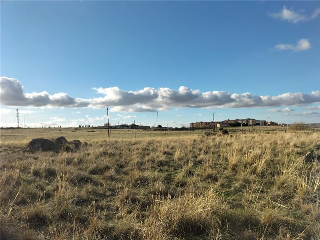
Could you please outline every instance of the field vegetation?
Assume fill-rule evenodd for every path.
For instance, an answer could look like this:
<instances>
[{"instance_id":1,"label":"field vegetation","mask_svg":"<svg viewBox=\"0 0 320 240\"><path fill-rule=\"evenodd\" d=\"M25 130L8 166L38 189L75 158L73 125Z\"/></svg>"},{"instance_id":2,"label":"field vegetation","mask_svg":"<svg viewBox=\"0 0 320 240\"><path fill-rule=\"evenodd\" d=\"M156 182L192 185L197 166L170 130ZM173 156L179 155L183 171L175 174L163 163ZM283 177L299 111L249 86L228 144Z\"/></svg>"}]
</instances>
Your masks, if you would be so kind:
<instances>
[{"instance_id":1,"label":"field vegetation","mask_svg":"<svg viewBox=\"0 0 320 240\"><path fill-rule=\"evenodd\" d=\"M218 134L205 137L202 131L188 132L164 132L122 131L114 132L109 140L104 129L92 132L88 130L58 129L27 129L1 130L0 174L0 238L7 239L168 239L320 239L320 132L309 129L304 131L280 131L274 128L247 129L243 133L229 128L229 135ZM89 143L75 152L31 152L26 150L27 143L33 138L40 137L53 138L64 136L69 140L78 139Z\"/></svg>"}]
</instances>

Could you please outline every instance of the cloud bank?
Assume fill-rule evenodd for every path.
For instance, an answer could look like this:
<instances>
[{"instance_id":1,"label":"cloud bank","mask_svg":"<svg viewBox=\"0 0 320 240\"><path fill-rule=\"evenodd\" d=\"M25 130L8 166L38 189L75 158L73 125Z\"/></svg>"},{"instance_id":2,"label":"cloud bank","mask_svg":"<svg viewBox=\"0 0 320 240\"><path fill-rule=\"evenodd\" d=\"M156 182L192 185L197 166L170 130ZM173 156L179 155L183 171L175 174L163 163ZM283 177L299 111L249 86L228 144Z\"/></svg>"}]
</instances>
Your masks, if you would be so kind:
<instances>
[{"instance_id":1,"label":"cloud bank","mask_svg":"<svg viewBox=\"0 0 320 240\"><path fill-rule=\"evenodd\" d=\"M289 113L293 111L294 111L294 110L288 107L281 109L271 109L267 110L267 112L274 113L281 113L279 112L284 113Z\"/></svg>"},{"instance_id":2,"label":"cloud bank","mask_svg":"<svg viewBox=\"0 0 320 240\"><path fill-rule=\"evenodd\" d=\"M310 111L306 112L292 114L295 116L304 117L308 117L312 118L316 117L320 117L320 112Z\"/></svg>"},{"instance_id":3,"label":"cloud bank","mask_svg":"<svg viewBox=\"0 0 320 240\"><path fill-rule=\"evenodd\" d=\"M38 93L35 92L31 93L24 93L23 88L20 82L13 78L1 77L0 82L0 100L1 104L9 106L20 106L41 107L45 106L52 107L86 107L90 104L86 100L77 98L73 98L69 97L66 93L58 93L50 95L45 91Z\"/></svg>"},{"instance_id":4,"label":"cloud bank","mask_svg":"<svg viewBox=\"0 0 320 240\"><path fill-rule=\"evenodd\" d=\"M298 41L297 41L296 45L290 44L279 44L275 46L275 49L278 50L282 51L283 50L290 50L296 52L309 50L311 48L311 44L308 39L302 39Z\"/></svg>"},{"instance_id":5,"label":"cloud bank","mask_svg":"<svg viewBox=\"0 0 320 240\"><path fill-rule=\"evenodd\" d=\"M292 9L290 10L285 7L287 6L284 6L282 10L280 12L269 14L269 15L275 19L277 19L290 22L292 23L296 23L300 22L309 21L314 19L318 17L319 14L320 16L320 8L315 9L313 13L310 15L305 14L303 10L300 10L297 12Z\"/></svg>"},{"instance_id":6,"label":"cloud bank","mask_svg":"<svg viewBox=\"0 0 320 240\"><path fill-rule=\"evenodd\" d=\"M318 106L306 107L306 109L315 110L320 110L320 105Z\"/></svg>"},{"instance_id":7,"label":"cloud bank","mask_svg":"<svg viewBox=\"0 0 320 240\"><path fill-rule=\"evenodd\" d=\"M320 102L320 91L313 91L309 94L303 93L286 93L276 96L260 96L249 93L230 93L223 91L212 91L202 92L199 90L193 90L183 86L176 90L168 88L162 88L156 89L148 87L137 91L126 91L122 90L117 87L103 88L93 88L99 94L105 95L101 97L89 99L73 98L64 93L59 93L51 95L46 92L34 93L24 93L22 85L18 80L11 78L1 77L0 84L1 88L0 95L0 100L2 105L12 106L45 107L94 108L99 108L112 107L112 112L153 112L159 110L169 110L174 107L189 108L234 108L257 107L275 107L295 105L306 105Z\"/></svg>"}]
</instances>

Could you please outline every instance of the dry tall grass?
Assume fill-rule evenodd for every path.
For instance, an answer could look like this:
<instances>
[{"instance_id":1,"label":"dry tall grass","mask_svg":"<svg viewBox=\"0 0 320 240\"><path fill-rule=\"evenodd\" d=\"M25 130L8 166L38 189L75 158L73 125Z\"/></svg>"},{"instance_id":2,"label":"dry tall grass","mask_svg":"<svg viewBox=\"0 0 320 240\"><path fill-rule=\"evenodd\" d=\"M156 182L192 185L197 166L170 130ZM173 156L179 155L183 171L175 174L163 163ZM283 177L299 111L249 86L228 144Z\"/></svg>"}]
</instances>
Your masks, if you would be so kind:
<instances>
[{"instance_id":1,"label":"dry tall grass","mask_svg":"<svg viewBox=\"0 0 320 240\"><path fill-rule=\"evenodd\" d=\"M274 133L263 132L242 134L222 135L207 137L193 135L162 138L100 141L91 143L77 152L61 153L40 152L34 153L24 152L25 144L2 144L0 156L0 185L1 237L14 234L22 239L211 239L319 239L320 235L320 173L320 163L316 161L306 163L301 157L311 150L319 151L320 143L320 132Z\"/></svg>"}]
</instances>

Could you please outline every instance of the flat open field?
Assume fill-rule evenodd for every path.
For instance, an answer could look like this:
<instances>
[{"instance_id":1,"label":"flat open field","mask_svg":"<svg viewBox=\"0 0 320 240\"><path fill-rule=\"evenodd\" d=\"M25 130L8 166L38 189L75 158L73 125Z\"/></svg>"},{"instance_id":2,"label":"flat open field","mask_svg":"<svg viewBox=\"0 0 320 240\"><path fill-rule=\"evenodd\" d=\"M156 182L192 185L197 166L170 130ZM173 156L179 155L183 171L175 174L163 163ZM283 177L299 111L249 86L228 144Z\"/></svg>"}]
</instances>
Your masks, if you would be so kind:
<instances>
[{"instance_id":1,"label":"flat open field","mask_svg":"<svg viewBox=\"0 0 320 240\"><path fill-rule=\"evenodd\" d=\"M28 142L35 138L55 138L63 136L71 140L77 139L81 141L91 142L95 142L99 141L108 140L107 129L80 128L47 128L43 129L41 128L33 129L0 129L1 143L5 144L8 143L23 143L27 144ZM127 130L113 130L113 128L110 132L110 136L109 140L113 139L117 139L121 140L130 139L132 140L136 138L150 138L180 136L185 136L198 135L203 133L205 131L156 131L134 130L129 129Z\"/></svg>"},{"instance_id":2,"label":"flat open field","mask_svg":"<svg viewBox=\"0 0 320 240\"><path fill-rule=\"evenodd\" d=\"M242 133L235 129L229 129L230 135L203 136L204 131L166 132L126 130L113 130L109 139L105 129L1 129L0 160L0 239L256 239L320 239L320 132L313 130L284 132L284 128L257 128L248 128ZM26 151L28 142L35 138L43 138L54 139L64 135L68 141L77 139L88 144L75 151L46 152L38 151L34 152Z\"/></svg>"},{"instance_id":3,"label":"flat open field","mask_svg":"<svg viewBox=\"0 0 320 240\"><path fill-rule=\"evenodd\" d=\"M24 143L26 144L30 141L35 138L50 138L48 139L56 138L62 136L66 137L68 139L77 139L81 141L87 141L85 142L108 140L107 129L78 128L35 128L28 128L24 129L23 128L19 129L0 129L0 144L17 143ZM175 137L181 136L183 137L188 136L201 135L207 131L211 132L213 130L182 131L161 131L139 130L115 130L111 129L110 132L110 139L130 139L132 140L138 138L152 138ZM243 130L244 133L255 132L264 132L285 131L286 127L257 127L253 128L249 127L244 127ZM240 128L227 128L231 133L240 131Z\"/></svg>"}]
</instances>

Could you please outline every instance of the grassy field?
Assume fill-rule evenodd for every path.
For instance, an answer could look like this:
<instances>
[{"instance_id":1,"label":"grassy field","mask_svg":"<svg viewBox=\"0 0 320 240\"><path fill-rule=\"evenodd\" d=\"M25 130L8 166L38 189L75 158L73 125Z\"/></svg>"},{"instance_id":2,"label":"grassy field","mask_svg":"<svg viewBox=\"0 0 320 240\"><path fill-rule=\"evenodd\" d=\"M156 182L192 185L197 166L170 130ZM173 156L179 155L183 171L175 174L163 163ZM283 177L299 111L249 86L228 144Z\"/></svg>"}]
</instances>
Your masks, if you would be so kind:
<instances>
[{"instance_id":1,"label":"grassy field","mask_svg":"<svg viewBox=\"0 0 320 240\"><path fill-rule=\"evenodd\" d=\"M105 140L116 139L123 139L121 140L132 139L149 138L181 136L185 136L198 135L203 133L203 131L156 131L134 130L111 130L110 138L108 138L107 129L80 128L48 128L44 129L40 128L34 129L25 129L0 129L0 136L1 144L22 143L27 143L35 138L46 138L50 139L55 138L62 136L66 137L68 139L77 139L81 141L92 142L97 142Z\"/></svg>"},{"instance_id":2,"label":"grassy field","mask_svg":"<svg viewBox=\"0 0 320 240\"><path fill-rule=\"evenodd\" d=\"M242 133L232 128L229 135L204 136L203 131L185 132L161 132L122 130L112 132L111 138L107 138L106 130L94 129L21 129L1 130L0 159L0 238L19 239L169 239L320 239L320 163L316 159L307 163L304 159L305 154L313 150L316 154L320 155L320 131L286 131L275 128L248 128ZM31 139L41 137L52 139L63 135L69 140L78 139L89 143L76 152L26 152L26 145Z\"/></svg>"},{"instance_id":3,"label":"grassy field","mask_svg":"<svg viewBox=\"0 0 320 240\"><path fill-rule=\"evenodd\" d=\"M107 133L107 129L79 128L44 128L46 129L38 128L34 129L30 128L22 129L0 129L0 144L9 144L24 143L26 144L30 141L35 138L46 138L50 139L55 138L62 136L66 137L68 139L76 139L89 142L92 141L98 141L114 139L124 139L156 138L186 136L198 136L202 134L207 131L211 132L211 129L207 130L187 131L157 131L135 130L110 130L111 132L110 138L108 138ZM284 131L287 129L284 127L257 127L253 128L249 127L244 127L243 130L244 133L261 132L267 133L266 132ZM241 128L226 128L232 133L239 132Z\"/></svg>"}]
</instances>

